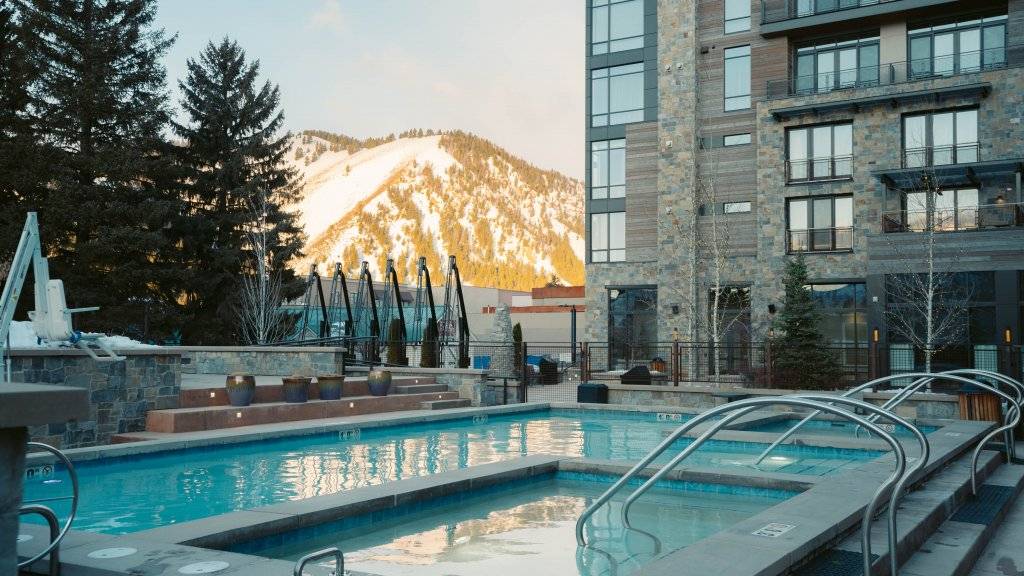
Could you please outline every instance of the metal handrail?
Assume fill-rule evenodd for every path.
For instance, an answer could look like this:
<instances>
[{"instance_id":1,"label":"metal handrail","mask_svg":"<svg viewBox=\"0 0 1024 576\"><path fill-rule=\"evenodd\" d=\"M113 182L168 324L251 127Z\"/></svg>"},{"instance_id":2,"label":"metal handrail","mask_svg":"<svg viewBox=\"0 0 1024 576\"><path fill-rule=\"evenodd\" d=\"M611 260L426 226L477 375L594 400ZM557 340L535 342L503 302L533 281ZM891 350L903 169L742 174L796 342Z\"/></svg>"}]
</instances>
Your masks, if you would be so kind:
<instances>
[{"instance_id":1,"label":"metal handrail","mask_svg":"<svg viewBox=\"0 0 1024 576\"><path fill-rule=\"evenodd\" d=\"M902 478L906 468L906 457L902 446L896 439L876 425L867 421L862 417L833 406L812 400L793 397L772 397L742 400L724 405L702 413L679 427L596 500L579 518L576 525L577 545L586 546L583 529L587 521L596 510L608 502L614 494L684 434L697 425L713 417L730 412L736 413L724 418L709 430L696 439L641 487L652 485L667 473L673 465L694 451L708 438L731 421L764 406L779 404L814 409L819 412L828 412L864 425L888 442L896 455L896 466L894 472L876 491L865 510L864 521L865 528L862 540L862 550L866 575L871 573L870 543L870 524L879 501ZM628 506L623 506L624 522L628 524ZM875 405L874 410L881 410Z\"/></svg>"},{"instance_id":2,"label":"metal handrail","mask_svg":"<svg viewBox=\"0 0 1024 576\"><path fill-rule=\"evenodd\" d=\"M334 557L335 561L335 571L332 573L336 576L344 576L344 557L342 552L336 546L313 552L299 558L296 562L293 572L293 576L302 576L305 565L312 561L330 557Z\"/></svg>"},{"instance_id":3,"label":"metal handrail","mask_svg":"<svg viewBox=\"0 0 1024 576\"><path fill-rule=\"evenodd\" d=\"M54 511L48 507L40 505L27 505L21 507L18 515L37 514L43 517L46 521L49 527L49 536L51 544L59 538L59 531L58 520ZM59 548L50 551L49 556L49 572L50 576L59 576L60 571ZM19 569L28 565L19 564ZM40 558L36 557L30 563Z\"/></svg>"},{"instance_id":4,"label":"metal handrail","mask_svg":"<svg viewBox=\"0 0 1024 576\"><path fill-rule=\"evenodd\" d=\"M762 452L754 462L755 465L759 464L764 458L805 424L819 415L821 411L815 410L780 436ZM868 388L873 388L879 385L893 380L905 378L906 375L901 374L883 377L872 380L854 387L837 397L838 398L849 397Z\"/></svg>"},{"instance_id":5,"label":"metal handrail","mask_svg":"<svg viewBox=\"0 0 1024 576\"><path fill-rule=\"evenodd\" d=\"M25 446L43 449L51 453L65 465L71 480L73 495L69 515L64 525L56 536L44 550L31 558L18 564L19 569L29 566L44 557L52 551L59 550L59 545L70 529L75 517L79 501L79 487L77 473L71 460L60 450L52 446L38 442L28 442ZM24 507L35 509L34 505Z\"/></svg>"},{"instance_id":6,"label":"metal handrail","mask_svg":"<svg viewBox=\"0 0 1024 576\"><path fill-rule=\"evenodd\" d=\"M930 229L939 232L950 232L970 230L981 230L1018 227L1024 225L1024 202L1005 202L1000 203L980 204L950 208L936 208L929 210L925 208L893 210L882 212L881 217L882 231L887 233L923 232Z\"/></svg>"}]
</instances>

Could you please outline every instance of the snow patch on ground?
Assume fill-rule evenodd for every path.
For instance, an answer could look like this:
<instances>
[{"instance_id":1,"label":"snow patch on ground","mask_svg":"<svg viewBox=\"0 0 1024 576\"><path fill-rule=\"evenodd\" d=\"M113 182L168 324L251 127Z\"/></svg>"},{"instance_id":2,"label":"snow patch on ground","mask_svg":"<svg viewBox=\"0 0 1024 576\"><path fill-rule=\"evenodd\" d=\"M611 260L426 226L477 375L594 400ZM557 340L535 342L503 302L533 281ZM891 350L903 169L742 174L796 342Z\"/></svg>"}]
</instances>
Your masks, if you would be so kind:
<instances>
[{"instance_id":1,"label":"snow patch on ground","mask_svg":"<svg viewBox=\"0 0 1024 576\"><path fill-rule=\"evenodd\" d=\"M12 349L53 349L66 346L64 342L44 342L40 343L31 321L13 321L10 328L10 344ZM112 336L100 335L98 340L113 349L117 350L134 349L159 348L159 346L145 344L124 336ZM83 333L83 336L93 336L93 333Z\"/></svg>"}]
</instances>

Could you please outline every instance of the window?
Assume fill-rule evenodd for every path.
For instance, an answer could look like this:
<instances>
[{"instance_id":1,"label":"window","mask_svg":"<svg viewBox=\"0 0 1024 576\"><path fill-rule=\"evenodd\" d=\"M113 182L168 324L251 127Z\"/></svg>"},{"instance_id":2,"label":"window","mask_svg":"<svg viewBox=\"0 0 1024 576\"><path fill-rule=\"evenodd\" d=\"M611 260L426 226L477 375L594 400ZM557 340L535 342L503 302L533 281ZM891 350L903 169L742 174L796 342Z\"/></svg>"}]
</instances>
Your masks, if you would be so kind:
<instances>
[{"instance_id":1,"label":"window","mask_svg":"<svg viewBox=\"0 0 1024 576\"><path fill-rule=\"evenodd\" d=\"M795 0L795 16L800 17L829 12L866 5L877 4L881 0Z\"/></svg>"},{"instance_id":2,"label":"window","mask_svg":"<svg viewBox=\"0 0 1024 576\"><path fill-rule=\"evenodd\" d=\"M636 359L648 360L660 354L651 344L658 341L657 332L657 289L650 287L631 287L608 289L609 306L608 321L609 369L618 369L629 368Z\"/></svg>"},{"instance_id":3,"label":"window","mask_svg":"<svg viewBox=\"0 0 1024 576\"><path fill-rule=\"evenodd\" d=\"M726 135L723 139L723 145L726 147L750 144L751 142L751 134L749 133L742 134Z\"/></svg>"},{"instance_id":4,"label":"window","mask_svg":"<svg viewBox=\"0 0 1024 576\"><path fill-rule=\"evenodd\" d=\"M939 231L949 231L975 229L979 227L979 194L977 189L957 189L955 190L910 192L904 195L904 227L902 231L920 232L932 229ZM929 211L929 195L933 205Z\"/></svg>"},{"instance_id":5,"label":"window","mask_svg":"<svg viewBox=\"0 0 1024 576\"><path fill-rule=\"evenodd\" d=\"M796 93L803 94L829 91L842 88L877 85L879 81L879 37L866 38L802 47L797 50L794 85Z\"/></svg>"},{"instance_id":6,"label":"window","mask_svg":"<svg viewBox=\"0 0 1024 576\"><path fill-rule=\"evenodd\" d=\"M975 162L979 161L979 148L976 109L937 112L903 116L903 167L908 168Z\"/></svg>"},{"instance_id":7,"label":"window","mask_svg":"<svg viewBox=\"0 0 1024 576\"><path fill-rule=\"evenodd\" d=\"M723 212L726 214L743 213L747 213L751 212L751 202L747 201L745 202L727 202L723 204Z\"/></svg>"},{"instance_id":8,"label":"window","mask_svg":"<svg viewBox=\"0 0 1024 576\"><path fill-rule=\"evenodd\" d=\"M787 220L788 252L839 251L850 251L853 247L853 203L852 196L824 197L805 198L789 200L787 204Z\"/></svg>"},{"instance_id":9,"label":"window","mask_svg":"<svg viewBox=\"0 0 1024 576\"><path fill-rule=\"evenodd\" d=\"M594 127L623 124L644 120L644 77L643 62L621 66L592 70L592 96L591 125Z\"/></svg>"},{"instance_id":10,"label":"window","mask_svg":"<svg viewBox=\"0 0 1024 576\"><path fill-rule=\"evenodd\" d=\"M747 31L750 30L751 0L725 0L724 7L724 30L725 34Z\"/></svg>"},{"instance_id":11,"label":"window","mask_svg":"<svg viewBox=\"0 0 1024 576\"><path fill-rule=\"evenodd\" d=\"M866 373L868 364L867 351L868 342L867 329L867 314L868 310L866 287L865 283L856 282L852 283L829 283L809 284L807 288L820 315L821 320L818 327L825 341L833 348L832 352L847 370L851 369L858 374Z\"/></svg>"},{"instance_id":12,"label":"window","mask_svg":"<svg viewBox=\"0 0 1024 576\"><path fill-rule=\"evenodd\" d=\"M799 182L848 178L852 178L853 159L852 152L852 124L821 125L803 128L794 128L787 131L787 182Z\"/></svg>"},{"instance_id":13,"label":"window","mask_svg":"<svg viewBox=\"0 0 1024 576\"><path fill-rule=\"evenodd\" d=\"M725 90L724 111L730 111L751 108L751 58L750 45L724 49L725 80Z\"/></svg>"},{"instance_id":14,"label":"window","mask_svg":"<svg viewBox=\"0 0 1024 576\"><path fill-rule=\"evenodd\" d=\"M606 141L596 141L591 143L592 152L591 167L591 198L596 200L614 198L623 198L625 194L625 139Z\"/></svg>"},{"instance_id":15,"label":"window","mask_svg":"<svg viewBox=\"0 0 1024 576\"><path fill-rule=\"evenodd\" d=\"M908 47L911 77L916 78L935 76L944 76L1006 66L1006 15L996 16L908 30Z\"/></svg>"},{"instance_id":16,"label":"window","mask_svg":"<svg viewBox=\"0 0 1024 576\"><path fill-rule=\"evenodd\" d=\"M988 272L958 272L936 275L933 279L939 286L934 298L934 320L944 324L945 328L937 331L935 344L940 348L933 359L933 365L953 364L967 366L994 352L991 347L999 342L999 330L996 318L995 273ZM915 274L886 274L886 308L891 313L897 313L907 318L905 322L888 324L888 334L890 341L898 343L911 343L908 333L923 334L926 317L919 309L919 302L926 298L928 279L927 273ZM923 362L921 351L917 350L915 355L919 368ZM973 347L954 346L970 343Z\"/></svg>"},{"instance_id":17,"label":"window","mask_svg":"<svg viewBox=\"0 0 1024 576\"><path fill-rule=\"evenodd\" d=\"M644 38L644 15L643 0L592 0L592 55L598 55L625 50L643 48Z\"/></svg>"},{"instance_id":18,"label":"window","mask_svg":"<svg viewBox=\"0 0 1024 576\"><path fill-rule=\"evenodd\" d=\"M615 212L613 213L599 213L591 215L591 262L620 262L625 260L625 212Z\"/></svg>"},{"instance_id":19,"label":"window","mask_svg":"<svg viewBox=\"0 0 1024 576\"><path fill-rule=\"evenodd\" d=\"M716 312L719 335L717 354L717 367L720 372L726 374L736 374L748 371L751 365L750 350L751 304L751 290L749 286L722 286L719 290L712 289L708 291L708 321L713 320L712 311Z\"/></svg>"}]
</instances>

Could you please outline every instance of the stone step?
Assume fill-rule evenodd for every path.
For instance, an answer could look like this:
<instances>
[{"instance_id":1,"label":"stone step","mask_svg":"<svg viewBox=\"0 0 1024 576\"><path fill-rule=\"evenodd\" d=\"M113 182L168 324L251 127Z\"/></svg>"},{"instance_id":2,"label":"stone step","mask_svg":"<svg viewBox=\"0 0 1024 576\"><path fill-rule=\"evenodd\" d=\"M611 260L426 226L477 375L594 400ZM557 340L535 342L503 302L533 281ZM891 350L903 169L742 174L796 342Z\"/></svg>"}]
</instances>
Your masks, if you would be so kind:
<instances>
[{"instance_id":1,"label":"stone step","mask_svg":"<svg viewBox=\"0 0 1024 576\"><path fill-rule=\"evenodd\" d=\"M971 576L1004 576L1008 574L1020 574L1024 569L1024 547L1022 543L1024 532L1024 497L1018 496L1017 500L1009 506L1009 510L1002 523L989 540L970 573Z\"/></svg>"},{"instance_id":2,"label":"stone step","mask_svg":"<svg viewBox=\"0 0 1024 576\"><path fill-rule=\"evenodd\" d=\"M421 403L422 410L434 410L471 407L471 402L469 399L457 398L452 399L446 399L426 401Z\"/></svg>"},{"instance_id":3,"label":"stone step","mask_svg":"<svg viewBox=\"0 0 1024 576\"><path fill-rule=\"evenodd\" d=\"M188 388L181 388L179 395L179 408L193 408L217 406L226 406L230 404L225 387L221 385L216 387ZM280 377L275 377L272 384L257 383L253 400L253 404L280 402L284 401L283 390ZM447 391L447 385L437 390L433 389L416 392L393 392L399 387L425 385L438 386L434 378L403 377L392 379L392 393L423 393L441 391ZM346 377L342 387L344 396L365 396L369 394L365 376ZM309 399L319 399L319 389L315 381L310 384Z\"/></svg>"},{"instance_id":4,"label":"stone step","mask_svg":"<svg viewBox=\"0 0 1024 576\"><path fill-rule=\"evenodd\" d=\"M393 385L392 390L392 394L412 394L423 393L446 392L449 390L448 386L444 384L410 384L405 385Z\"/></svg>"},{"instance_id":5,"label":"stone step","mask_svg":"<svg viewBox=\"0 0 1024 576\"><path fill-rule=\"evenodd\" d=\"M900 574L907 576L963 576L969 573L981 554L990 538L999 528L1024 486L1024 466L1007 464L1002 466L979 487L978 496L972 496L946 521L936 531L900 569ZM1023 534L1017 544L1024 541Z\"/></svg>"},{"instance_id":6,"label":"stone step","mask_svg":"<svg viewBox=\"0 0 1024 576\"><path fill-rule=\"evenodd\" d=\"M897 518L897 543L898 557L902 563L910 558L949 516L956 509L971 496L970 475L971 455L968 451L952 463L926 480L920 488L904 495L900 500ZM861 532L858 528L845 537L832 549L824 553L793 573L799 576L823 576L829 574L861 574L859 569L854 572L837 572L835 567L853 565L859 568L861 559ZM888 576L890 572L888 543L887 512L882 512L872 525L871 536L872 554L876 557L873 576ZM983 451L979 459L978 480L980 484L1002 465L1002 454L994 451Z\"/></svg>"},{"instance_id":7,"label":"stone step","mask_svg":"<svg viewBox=\"0 0 1024 576\"><path fill-rule=\"evenodd\" d=\"M313 400L303 403L270 402L254 404L245 407L217 406L186 408L167 410L152 410L147 413L146 430L151 432L174 433L214 430L261 424L266 424L422 409L421 404L428 401L441 401L458 399L458 392L434 392L425 394L411 394L380 396L360 396L346 397L339 400Z\"/></svg>"}]
</instances>

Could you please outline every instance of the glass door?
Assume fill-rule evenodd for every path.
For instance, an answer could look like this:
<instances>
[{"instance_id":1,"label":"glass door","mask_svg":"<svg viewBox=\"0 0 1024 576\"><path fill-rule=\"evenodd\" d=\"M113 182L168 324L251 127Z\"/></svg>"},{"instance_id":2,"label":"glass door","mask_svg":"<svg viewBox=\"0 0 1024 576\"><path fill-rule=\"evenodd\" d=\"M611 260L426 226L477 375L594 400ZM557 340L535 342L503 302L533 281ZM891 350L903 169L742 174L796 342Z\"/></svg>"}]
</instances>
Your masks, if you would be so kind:
<instances>
[{"instance_id":1,"label":"glass door","mask_svg":"<svg viewBox=\"0 0 1024 576\"><path fill-rule=\"evenodd\" d=\"M936 75L952 75L955 71L955 36L953 32L938 34L934 35L933 56L933 73Z\"/></svg>"},{"instance_id":2,"label":"glass door","mask_svg":"<svg viewBox=\"0 0 1024 576\"><path fill-rule=\"evenodd\" d=\"M977 71L981 69L981 31L976 28L964 30L958 32L958 38L959 46L958 50L959 58L959 72L963 73Z\"/></svg>"}]
</instances>

